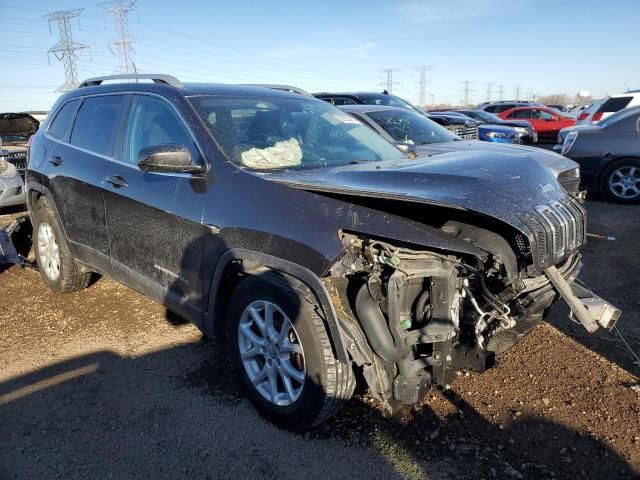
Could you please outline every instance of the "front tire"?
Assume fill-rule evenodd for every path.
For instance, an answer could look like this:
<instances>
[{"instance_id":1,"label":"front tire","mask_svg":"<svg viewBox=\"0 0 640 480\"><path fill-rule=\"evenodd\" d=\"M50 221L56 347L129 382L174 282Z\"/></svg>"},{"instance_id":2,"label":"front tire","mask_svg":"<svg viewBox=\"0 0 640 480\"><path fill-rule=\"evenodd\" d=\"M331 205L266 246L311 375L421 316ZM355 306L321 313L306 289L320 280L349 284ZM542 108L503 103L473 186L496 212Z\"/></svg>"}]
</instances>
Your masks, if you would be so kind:
<instances>
[{"instance_id":1,"label":"front tire","mask_svg":"<svg viewBox=\"0 0 640 480\"><path fill-rule=\"evenodd\" d=\"M627 158L616 161L606 167L602 176L601 190L608 200L620 203L630 204L640 202L640 159L632 158Z\"/></svg>"},{"instance_id":2,"label":"front tire","mask_svg":"<svg viewBox=\"0 0 640 480\"><path fill-rule=\"evenodd\" d=\"M33 239L36 260L41 276L49 288L56 293L67 293L87 288L91 278L91 272L83 272L75 260L70 250L56 214L46 198L42 197L38 202L34 216Z\"/></svg>"},{"instance_id":3,"label":"front tire","mask_svg":"<svg viewBox=\"0 0 640 480\"><path fill-rule=\"evenodd\" d=\"M242 384L250 400L263 416L277 425L294 430L301 430L320 424L335 414L344 402L350 399L355 387L355 377L350 365L344 364L335 358L325 325L317 311L318 307L303 293L298 291L279 278L275 282L256 277L249 277L240 284L231 299L228 323L228 340L233 363L241 378Z\"/></svg>"}]
</instances>

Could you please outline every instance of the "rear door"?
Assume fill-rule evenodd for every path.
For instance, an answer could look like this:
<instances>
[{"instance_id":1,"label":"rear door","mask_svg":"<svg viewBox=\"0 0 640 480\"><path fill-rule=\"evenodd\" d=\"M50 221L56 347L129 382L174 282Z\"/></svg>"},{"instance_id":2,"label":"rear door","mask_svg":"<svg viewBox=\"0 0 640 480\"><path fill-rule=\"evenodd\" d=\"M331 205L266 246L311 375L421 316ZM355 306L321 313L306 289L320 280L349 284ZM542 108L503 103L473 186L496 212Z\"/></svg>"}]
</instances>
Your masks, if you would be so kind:
<instances>
[{"instance_id":1,"label":"rear door","mask_svg":"<svg viewBox=\"0 0 640 480\"><path fill-rule=\"evenodd\" d=\"M70 134L66 134L49 154L47 159L51 186L56 196L56 202L65 232L77 258L103 273L110 273L109 248L102 191L101 187L104 169L113 157L118 128L122 115L125 96L120 93L85 97L82 101L76 114ZM55 136L55 119L48 133Z\"/></svg>"},{"instance_id":2,"label":"rear door","mask_svg":"<svg viewBox=\"0 0 640 480\"><path fill-rule=\"evenodd\" d=\"M200 222L204 204L204 195L192 196L194 179L188 174L168 174L143 172L137 165L139 152L146 147L164 144L179 144L188 147L195 162L203 161L200 152L184 121L169 102L155 95L132 94L126 118L122 144L118 158L110 163L104 173L105 203L112 267L117 279L190 319L197 319L202 310L201 276L203 227Z\"/></svg>"}]
</instances>

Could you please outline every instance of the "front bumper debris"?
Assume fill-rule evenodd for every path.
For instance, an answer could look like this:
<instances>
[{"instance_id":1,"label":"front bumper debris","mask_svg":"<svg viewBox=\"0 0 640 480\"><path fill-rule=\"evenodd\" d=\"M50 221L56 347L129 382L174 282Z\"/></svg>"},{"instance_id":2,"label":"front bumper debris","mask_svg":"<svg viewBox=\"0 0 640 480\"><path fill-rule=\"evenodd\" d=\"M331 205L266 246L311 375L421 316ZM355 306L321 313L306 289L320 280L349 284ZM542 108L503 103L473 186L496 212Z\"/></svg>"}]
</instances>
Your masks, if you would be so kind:
<instances>
[{"instance_id":1,"label":"front bumper debris","mask_svg":"<svg viewBox=\"0 0 640 480\"><path fill-rule=\"evenodd\" d=\"M546 269L544 273L571 309L571 317L578 320L585 328L589 333L593 333L601 327L607 329L613 329L622 312L617 308L604 300L574 280L570 283L565 280L556 267L553 266Z\"/></svg>"},{"instance_id":2,"label":"front bumper debris","mask_svg":"<svg viewBox=\"0 0 640 480\"><path fill-rule=\"evenodd\" d=\"M32 265L26 258L31 247L31 243L32 227L28 216L24 215L16 219L4 229L0 229L0 267L7 264L16 264L21 266Z\"/></svg>"}]
</instances>

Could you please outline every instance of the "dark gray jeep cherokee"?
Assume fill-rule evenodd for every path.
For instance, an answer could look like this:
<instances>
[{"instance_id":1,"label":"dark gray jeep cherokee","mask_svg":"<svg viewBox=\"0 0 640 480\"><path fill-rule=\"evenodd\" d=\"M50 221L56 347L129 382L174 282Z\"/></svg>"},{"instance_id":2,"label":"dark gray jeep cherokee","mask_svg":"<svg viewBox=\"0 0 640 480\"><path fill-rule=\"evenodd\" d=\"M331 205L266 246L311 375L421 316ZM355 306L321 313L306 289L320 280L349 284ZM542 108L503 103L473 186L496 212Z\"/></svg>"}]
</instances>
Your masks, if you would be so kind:
<instances>
[{"instance_id":1,"label":"dark gray jeep cherokee","mask_svg":"<svg viewBox=\"0 0 640 480\"><path fill-rule=\"evenodd\" d=\"M249 397L264 416L288 428L306 428L328 419L353 393L357 368L388 415L419 400L431 383L447 387L459 369L485 370L495 354L511 346L541 321L553 302L561 295L588 330L612 327L621 312L573 281L580 267L580 248L586 237L585 209L561 189L551 171L522 157L470 151L444 153L431 158L410 159L357 120L325 102L304 95L253 86L186 84L164 74L93 78L61 97L32 141L26 175L26 188L38 267L46 284L59 293L86 288L92 272L108 275L151 298L196 324L205 334L227 337L233 361Z\"/></svg>"}]
</instances>

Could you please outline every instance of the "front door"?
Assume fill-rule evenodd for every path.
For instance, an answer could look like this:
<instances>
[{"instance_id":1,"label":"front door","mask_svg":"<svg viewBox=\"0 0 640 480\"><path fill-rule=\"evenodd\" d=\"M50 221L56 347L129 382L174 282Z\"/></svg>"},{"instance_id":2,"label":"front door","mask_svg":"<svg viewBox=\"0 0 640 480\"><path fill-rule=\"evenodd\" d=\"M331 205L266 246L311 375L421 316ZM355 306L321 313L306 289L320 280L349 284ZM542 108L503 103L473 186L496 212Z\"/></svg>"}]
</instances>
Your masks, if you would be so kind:
<instances>
[{"instance_id":1,"label":"front door","mask_svg":"<svg viewBox=\"0 0 640 480\"><path fill-rule=\"evenodd\" d=\"M199 151L185 123L168 101L153 95L135 94L132 98L127 117L119 159L111 163L105 172L105 203L112 267L119 280L190 319L196 319L201 313L201 276L192 268L200 268L203 230L200 220L203 206L196 203L190 204L186 214L177 213L185 210L180 202L185 190L192 181L189 174L168 174L144 172L138 168L138 154L146 147L167 144L179 144L188 147L194 162L202 161Z\"/></svg>"}]
</instances>

